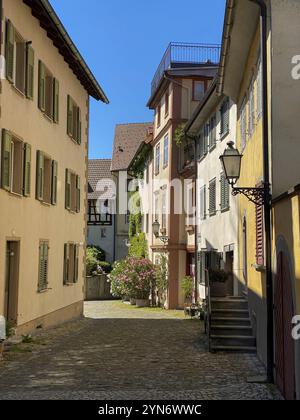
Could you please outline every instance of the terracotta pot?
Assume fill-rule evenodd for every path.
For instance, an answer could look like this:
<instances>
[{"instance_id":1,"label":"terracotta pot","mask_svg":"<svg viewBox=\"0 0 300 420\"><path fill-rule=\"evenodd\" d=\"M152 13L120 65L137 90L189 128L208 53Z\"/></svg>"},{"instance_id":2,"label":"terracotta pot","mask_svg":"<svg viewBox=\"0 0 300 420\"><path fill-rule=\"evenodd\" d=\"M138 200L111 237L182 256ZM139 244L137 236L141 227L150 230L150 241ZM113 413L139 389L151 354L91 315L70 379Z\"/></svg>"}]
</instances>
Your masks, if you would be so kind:
<instances>
[{"instance_id":1,"label":"terracotta pot","mask_svg":"<svg viewBox=\"0 0 300 420\"><path fill-rule=\"evenodd\" d=\"M217 282L210 284L210 291L211 297L226 297L227 295L227 288L226 283Z\"/></svg>"},{"instance_id":2,"label":"terracotta pot","mask_svg":"<svg viewBox=\"0 0 300 420\"><path fill-rule=\"evenodd\" d=\"M139 307L149 307L150 305L150 300L148 299L136 299L136 306Z\"/></svg>"}]
</instances>

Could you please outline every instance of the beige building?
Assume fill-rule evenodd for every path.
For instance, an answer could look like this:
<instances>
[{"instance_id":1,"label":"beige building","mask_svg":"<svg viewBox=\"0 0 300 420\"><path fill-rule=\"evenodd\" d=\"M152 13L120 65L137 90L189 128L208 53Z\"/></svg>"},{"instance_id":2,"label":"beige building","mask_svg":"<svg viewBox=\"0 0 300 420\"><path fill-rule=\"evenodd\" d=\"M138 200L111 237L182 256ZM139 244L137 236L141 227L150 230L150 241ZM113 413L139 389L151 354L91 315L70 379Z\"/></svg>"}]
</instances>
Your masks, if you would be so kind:
<instances>
[{"instance_id":1,"label":"beige building","mask_svg":"<svg viewBox=\"0 0 300 420\"><path fill-rule=\"evenodd\" d=\"M120 124L116 126L115 132L111 170L115 184L116 190L116 204L115 227L115 250L114 254L116 261L125 258L128 254L128 250L129 244L128 240L129 226L129 208L128 201L130 192L136 188L132 181L133 177L128 173L128 169L132 161L138 150L152 131L152 122L142 123Z\"/></svg>"},{"instance_id":2,"label":"beige building","mask_svg":"<svg viewBox=\"0 0 300 420\"><path fill-rule=\"evenodd\" d=\"M108 104L107 98L69 37L48 1L44 0L25 1L17 0L2 0L2 18L0 22L2 35L1 54L5 56L5 79L1 81L0 105L1 109L0 123L2 132L0 201L1 205L0 234L0 312L19 333L30 332L37 328L46 327L79 316L82 312L83 293L85 269L87 166L89 115L89 95Z\"/></svg>"},{"instance_id":3,"label":"beige building","mask_svg":"<svg viewBox=\"0 0 300 420\"><path fill-rule=\"evenodd\" d=\"M204 95L216 73L219 56L219 46L215 45L206 46L191 44L171 43L168 48L156 72L152 82L151 96L147 106L155 112L153 141L151 143L153 151L153 158L148 167L150 181L149 214L145 228L148 233L149 255L153 262L159 264L161 255L166 254L168 258L169 281L167 295L167 308L183 307L184 299L181 292L181 280L186 275L195 275L195 243L194 228L195 220L190 221L189 212L191 217L195 208L195 156L183 147L179 148L175 140L177 128L189 120ZM153 236L152 225L156 220L160 225L160 236L167 236L168 242L164 243L161 238ZM182 190L182 194L176 194L171 185L177 185Z\"/></svg>"}]
</instances>

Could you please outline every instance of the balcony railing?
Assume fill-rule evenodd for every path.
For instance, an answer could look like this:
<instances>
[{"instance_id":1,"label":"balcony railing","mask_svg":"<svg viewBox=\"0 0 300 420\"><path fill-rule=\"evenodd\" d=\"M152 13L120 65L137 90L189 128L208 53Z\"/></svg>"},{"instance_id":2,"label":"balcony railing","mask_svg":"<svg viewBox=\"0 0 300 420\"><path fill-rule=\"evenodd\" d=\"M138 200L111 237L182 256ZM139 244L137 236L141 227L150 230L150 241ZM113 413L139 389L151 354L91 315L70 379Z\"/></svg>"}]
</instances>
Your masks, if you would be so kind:
<instances>
[{"instance_id":1,"label":"balcony railing","mask_svg":"<svg viewBox=\"0 0 300 420\"><path fill-rule=\"evenodd\" d=\"M219 64L221 46L216 44L204 44L182 43L170 43L158 67L152 82L152 95L157 88L164 74L165 70L181 66L208 64Z\"/></svg>"}]
</instances>

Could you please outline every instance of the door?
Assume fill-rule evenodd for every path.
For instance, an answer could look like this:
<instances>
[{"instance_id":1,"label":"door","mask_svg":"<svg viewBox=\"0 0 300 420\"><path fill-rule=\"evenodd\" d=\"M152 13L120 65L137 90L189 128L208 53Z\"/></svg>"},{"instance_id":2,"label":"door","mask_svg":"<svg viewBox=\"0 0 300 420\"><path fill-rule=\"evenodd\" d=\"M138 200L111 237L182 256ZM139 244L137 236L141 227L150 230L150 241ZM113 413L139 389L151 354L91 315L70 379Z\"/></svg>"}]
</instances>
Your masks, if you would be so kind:
<instances>
[{"instance_id":1,"label":"door","mask_svg":"<svg viewBox=\"0 0 300 420\"><path fill-rule=\"evenodd\" d=\"M6 247L6 275L5 298L5 312L4 314L7 321L13 326L17 325L18 305L19 274L19 242L15 241L8 241Z\"/></svg>"},{"instance_id":2,"label":"door","mask_svg":"<svg viewBox=\"0 0 300 420\"><path fill-rule=\"evenodd\" d=\"M224 268L227 274L228 274L228 278L226 283L227 285L227 292L229 296L233 296L234 294L234 290L233 271L233 261L234 255L233 251L231 251L225 253L225 263Z\"/></svg>"},{"instance_id":3,"label":"door","mask_svg":"<svg viewBox=\"0 0 300 420\"><path fill-rule=\"evenodd\" d=\"M294 342L292 336L292 319L294 315L293 298L292 281L290 273L290 267L288 259L285 253L280 252L277 257L277 271L274 288L275 318L275 363L276 383L284 397L288 400L295 400L295 363Z\"/></svg>"},{"instance_id":4,"label":"door","mask_svg":"<svg viewBox=\"0 0 300 420\"><path fill-rule=\"evenodd\" d=\"M192 277L194 281L193 301L194 302L195 302L197 293L196 288L195 269L195 254L193 253L187 253L187 260L186 275Z\"/></svg>"}]
</instances>

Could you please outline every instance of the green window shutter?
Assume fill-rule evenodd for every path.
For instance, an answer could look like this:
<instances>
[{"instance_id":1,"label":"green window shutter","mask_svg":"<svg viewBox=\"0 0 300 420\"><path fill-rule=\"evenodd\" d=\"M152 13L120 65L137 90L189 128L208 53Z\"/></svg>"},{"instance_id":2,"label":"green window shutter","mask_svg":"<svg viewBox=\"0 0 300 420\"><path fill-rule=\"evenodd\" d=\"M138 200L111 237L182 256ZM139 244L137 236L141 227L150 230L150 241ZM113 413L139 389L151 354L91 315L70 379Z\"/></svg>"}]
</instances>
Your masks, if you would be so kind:
<instances>
[{"instance_id":1,"label":"green window shutter","mask_svg":"<svg viewBox=\"0 0 300 420\"><path fill-rule=\"evenodd\" d=\"M59 121L59 81L56 79L54 79L53 84L53 91L54 89L53 96L53 121L56 123L60 122Z\"/></svg>"},{"instance_id":2,"label":"green window shutter","mask_svg":"<svg viewBox=\"0 0 300 420\"><path fill-rule=\"evenodd\" d=\"M229 185L227 180L224 174L222 174L221 177L221 210L228 210L229 208Z\"/></svg>"},{"instance_id":3,"label":"green window shutter","mask_svg":"<svg viewBox=\"0 0 300 420\"><path fill-rule=\"evenodd\" d=\"M1 162L1 186L3 189L10 190L11 182L11 175L12 163L11 159L12 155L12 140L11 133L3 128L2 133L2 139Z\"/></svg>"},{"instance_id":4,"label":"green window shutter","mask_svg":"<svg viewBox=\"0 0 300 420\"><path fill-rule=\"evenodd\" d=\"M200 188L200 218L201 220L205 220L206 216L206 186L204 186Z\"/></svg>"},{"instance_id":5,"label":"green window shutter","mask_svg":"<svg viewBox=\"0 0 300 420\"><path fill-rule=\"evenodd\" d=\"M27 45L26 52L26 94L27 98L32 99L33 99L34 91L34 51L31 45Z\"/></svg>"},{"instance_id":6,"label":"green window shutter","mask_svg":"<svg viewBox=\"0 0 300 420\"><path fill-rule=\"evenodd\" d=\"M68 282L69 272L69 246L68 244L64 244L64 261L63 278L63 283L65 286Z\"/></svg>"},{"instance_id":7,"label":"green window shutter","mask_svg":"<svg viewBox=\"0 0 300 420\"><path fill-rule=\"evenodd\" d=\"M58 169L58 165L57 161L52 160L52 174L51 193L51 203L52 205L56 205L57 203L57 181Z\"/></svg>"},{"instance_id":8,"label":"green window shutter","mask_svg":"<svg viewBox=\"0 0 300 420\"><path fill-rule=\"evenodd\" d=\"M76 212L79 213L80 211L80 197L81 193L80 186L80 178L77 174L76 179Z\"/></svg>"},{"instance_id":9,"label":"green window shutter","mask_svg":"<svg viewBox=\"0 0 300 420\"><path fill-rule=\"evenodd\" d=\"M23 187L23 195L27 197L30 196L31 188L30 189L31 183L31 146L27 143L25 143L24 148L24 168Z\"/></svg>"},{"instance_id":10,"label":"green window shutter","mask_svg":"<svg viewBox=\"0 0 300 420\"><path fill-rule=\"evenodd\" d=\"M45 112L46 105L45 102L46 79L45 76L45 67L41 60L40 62L39 60L39 76L38 95L38 105L41 111Z\"/></svg>"},{"instance_id":11,"label":"green window shutter","mask_svg":"<svg viewBox=\"0 0 300 420\"><path fill-rule=\"evenodd\" d=\"M81 114L81 110L78 106L77 113L77 140L78 144L81 144L82 138L82 129Z\"/></svg>"},{"instance_id":12,"label":"green window shutter","mask_svg":"<svg viewBox=\"0 0 300 420\"><path fill-rule=\"evenodd\" d=\"M77 244L75 245L74 258L74 283L76 283L78 282L79 266L79 245Z\"/></svg>"},{"instance_id":13,"label":"green window shutter","mask_svg":"<svg viewBox=\"0 0 300 420\"><path fill-rule=\"evenodd\" d=\"M216 179L213 179L209 184L209 212L210 216L214 216L216 213Z\"/></svg>"},{"instance_id":14,"label":"green window shutter","mask_svg":"<svg viewBox=\"0 0 300 420\"><path fill-rule=\"evenodd\" d=\"M39 291L43 291L47 289L48 283L48 262L49 250L49 246L47 242L41 242L39 248L39 272L38 285L38 289Z\"/></svg>"},{"instance_id":15,"label":"green window shutter","mask_svg":"<svg viewBox=\"0 0 300 420\"><path fill-rule=\"evenodd\" d=\"M14 55L15 35L15 31L13 26L11 22L8 20L6 24L6 47L5 51L6 65L6 76L8 80L12 83L14 82Z\"/></svg>"},{"instance_id":16,"label":"green window shutter","mask_svg":"<svg viewBox=\"0 0 300 420\"><path fill-rule=\"evenodd\" d=\"M74 137L73 128L73 117L74 119L73 110L73 101L69 94L68 96L67 105L67 134L72 137Z\"/></svg>"},{"instance_id":17,"label":"green window shutter","mask_svg":"<svg viewBox=\"0 0 300 420\"><path fill-rule=\"evenodd\" d=\"M66 169L65 190L65 208L68 210L70 210L71 206L71 172L68 170L70 169Z\"/></svg>"},{"instance_id":18,"label":"green window shutter","mask_svg":"<svg viewBox=\"0 0 300 420\"><path fill-rule=\"evenodd\" d=\"M36 181L36 197L38 200L43 201L44 197L44 155L41 151L37 151L37 162Z\"/></svg>"}]
</instances>

